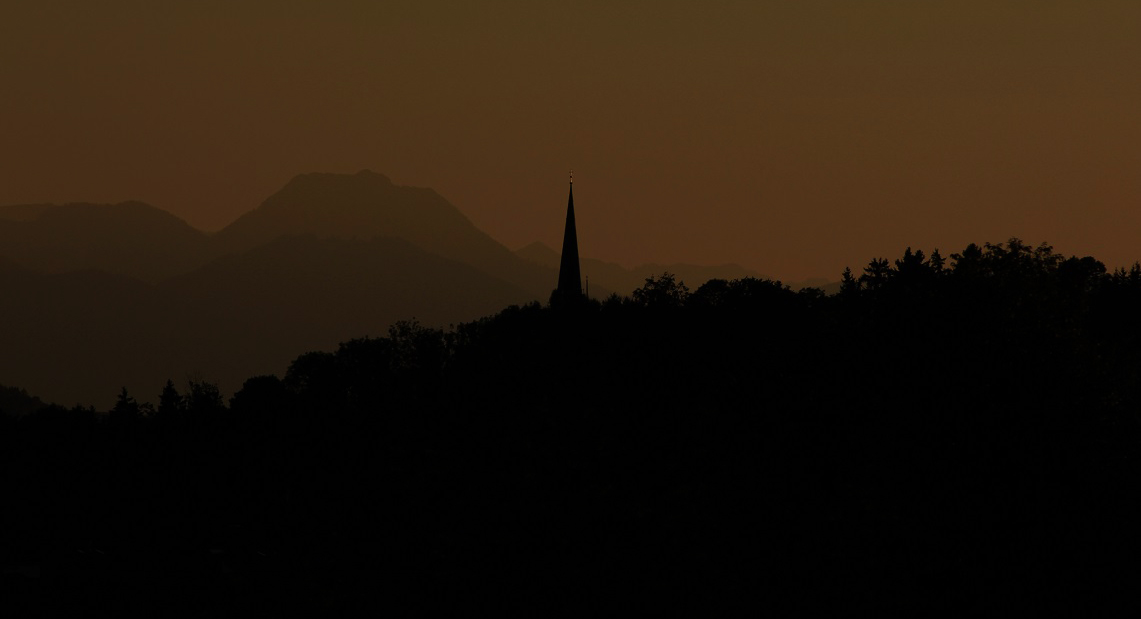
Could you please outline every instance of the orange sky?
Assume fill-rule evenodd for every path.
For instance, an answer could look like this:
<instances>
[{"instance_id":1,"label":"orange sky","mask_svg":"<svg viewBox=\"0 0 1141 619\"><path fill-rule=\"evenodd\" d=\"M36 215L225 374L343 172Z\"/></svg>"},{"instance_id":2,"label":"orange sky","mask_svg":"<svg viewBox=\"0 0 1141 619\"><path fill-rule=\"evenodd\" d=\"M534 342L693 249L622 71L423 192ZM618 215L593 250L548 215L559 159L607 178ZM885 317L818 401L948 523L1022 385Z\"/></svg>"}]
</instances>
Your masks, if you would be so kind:
<instances>
[{"instance_id":1,"label":"orange sky","mask_svg":"<svg viewBox=\"0 0 1141 619\"><path fill-rule=\"evenodd\" d=\"M1141 3L1130 1L850 1L556 2L204 1L173 9L156 2L16 0L0 7L0 203L144 200L206 229L217 229L256 205L298 172L373 169L402 184L434 187L489 233L513 249L537 239L559 248L568 167L576 172L576 205L582 254L632 264L650 261L737 262L782 279L838 275L845 265L861 266L874 256L897 257L906 245L957 251L970 241L1047 240L1064 253L1093 254L1115 267L1141 258Z\"/></svg>"}]
</instances>

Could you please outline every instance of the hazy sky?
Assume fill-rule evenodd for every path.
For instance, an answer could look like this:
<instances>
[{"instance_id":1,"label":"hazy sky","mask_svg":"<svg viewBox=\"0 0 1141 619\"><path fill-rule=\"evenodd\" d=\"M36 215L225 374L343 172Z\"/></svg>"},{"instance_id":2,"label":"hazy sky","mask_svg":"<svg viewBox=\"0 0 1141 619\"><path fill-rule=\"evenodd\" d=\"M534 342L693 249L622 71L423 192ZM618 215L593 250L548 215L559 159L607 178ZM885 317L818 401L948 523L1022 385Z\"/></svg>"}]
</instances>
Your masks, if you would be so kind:
<instances>
[{"instance_id":1,"label":"hazy sky","mask_svg":"<svg viewBox=\"0 0 1141 619\"><path fill-rule=\"evenodd\" d=\"M453 202L479 226L513 249L537 239L559 248L568 169L574 168L581 253L630 264L651 261L736 262L785 279L838 275L845 265L859 267L875 256L898 257L906 245L955 252L971 241L1049 241L1064 253L1093 254L1113 266L1141 260L1141 1L990 0L605 2L479 1L202 1L192 2L10 0L0 5L0 203L144 200L207 230L220 228L301 172L373 169L400 184L430 186Z\"/></svg>"}]
</instances>

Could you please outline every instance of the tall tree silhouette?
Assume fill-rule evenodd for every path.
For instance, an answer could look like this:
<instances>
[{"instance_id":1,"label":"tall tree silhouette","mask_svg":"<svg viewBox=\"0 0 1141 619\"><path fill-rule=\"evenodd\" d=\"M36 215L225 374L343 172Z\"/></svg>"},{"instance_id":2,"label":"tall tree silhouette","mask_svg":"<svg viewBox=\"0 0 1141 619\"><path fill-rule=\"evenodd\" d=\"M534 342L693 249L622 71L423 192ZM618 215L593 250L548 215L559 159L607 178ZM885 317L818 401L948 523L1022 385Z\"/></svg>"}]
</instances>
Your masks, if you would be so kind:
<instances>
[{"instance_id":1,"label":"tall tree silhouette","mask_svg":"<svg viewBox=\"0 0 1141 619\"><path fill-rule=\"evenodd\" d=\"M668 272L664 272L659 276L647 277L643 286L633 291L632 297L635 302L650 308L679 308L684 304L690 294L689 289L683 281L677 281L674 275Z\"/></svg>"},{"instance_id":2,"label":"tall tree silhouette","mask_svg":"<svg viewBox=\"0 0 1141 619\"><path fill-rule=\"evenodd\" d=\"M185 400L177 390L172 380L168 379L161 392L159 399L159 403L156 413L163 418L173 418L179 416L185 409Z\"/></svg>"},{"instance_id":3,"label":"tall tree silhouette","mask_svg":"<svg viewBox=\"0 0 1141 619\"><path fill-rule=\"evenodd\" d=\"M134 398L130 396L126 387L123 387L118 395L116 403L110 412L110 418L114 421L121 423L127 423L137 421L141 414L140 404Z\"/></svg>"}]
</instances>

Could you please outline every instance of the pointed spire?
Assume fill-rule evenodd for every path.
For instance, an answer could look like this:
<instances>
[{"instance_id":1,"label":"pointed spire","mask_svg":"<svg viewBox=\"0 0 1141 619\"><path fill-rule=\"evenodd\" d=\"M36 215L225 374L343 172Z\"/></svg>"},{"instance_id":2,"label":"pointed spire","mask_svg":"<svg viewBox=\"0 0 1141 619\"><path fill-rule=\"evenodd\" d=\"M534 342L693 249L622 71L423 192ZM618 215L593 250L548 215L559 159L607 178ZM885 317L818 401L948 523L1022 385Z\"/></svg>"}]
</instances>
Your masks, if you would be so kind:
<instances>
[{"instance_id":1,"label":"pointed spire","mask_svg":"<svg viewBox=\"0 0 1141 619\"><path fill-rule=\"evenodd\" d=\"M570 176L570 183L567 212L558 283L556 295L564 300L580 298L583 294L582 288L575 221L573 198L573 170Z\"/></svg>"}]
</instances>

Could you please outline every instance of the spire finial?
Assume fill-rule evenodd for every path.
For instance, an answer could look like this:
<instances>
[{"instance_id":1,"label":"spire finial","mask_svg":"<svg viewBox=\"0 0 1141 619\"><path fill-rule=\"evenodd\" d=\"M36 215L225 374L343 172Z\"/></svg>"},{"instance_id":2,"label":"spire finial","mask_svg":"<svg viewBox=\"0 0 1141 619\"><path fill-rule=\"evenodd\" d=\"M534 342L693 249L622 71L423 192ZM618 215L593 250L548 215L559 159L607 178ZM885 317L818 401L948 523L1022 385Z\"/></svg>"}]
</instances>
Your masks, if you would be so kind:
<instances>
[{"instance_id":1,"label":"spire finial","mask_svg":"<svg viewBox=\"0 0 1141 619\"><path fill-rule=\"evenodd\" d=\"M573 170L570 170L570 184L573 185Z\"/></svg>"}]
</instances>

